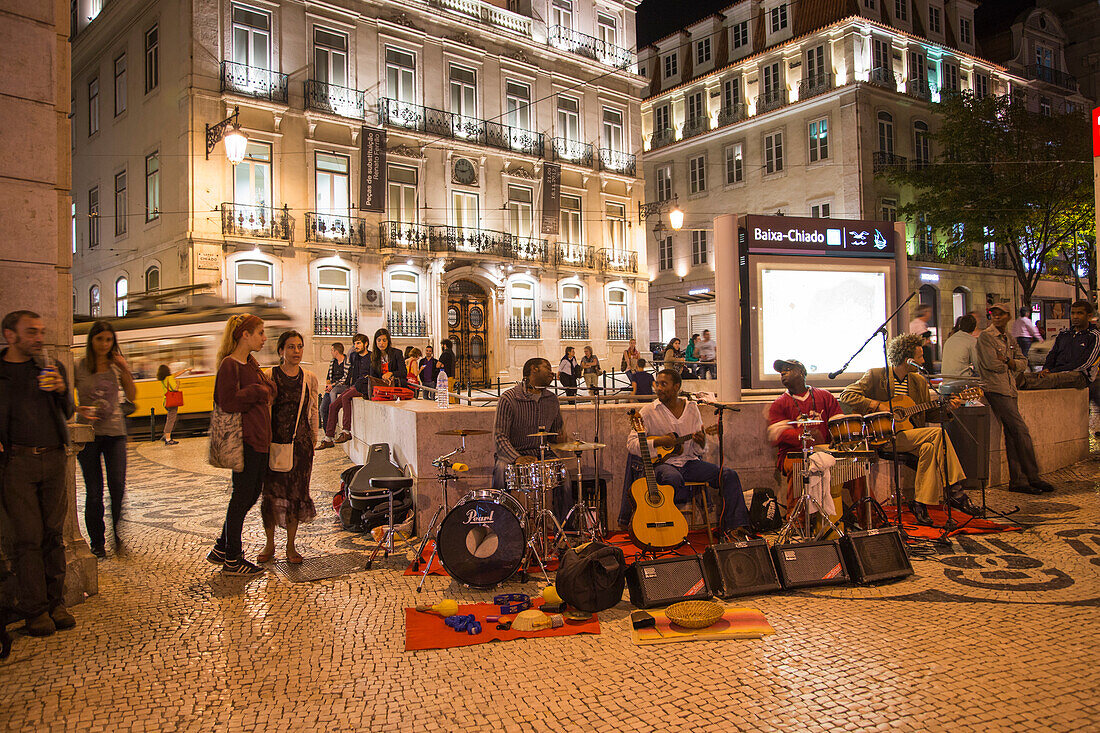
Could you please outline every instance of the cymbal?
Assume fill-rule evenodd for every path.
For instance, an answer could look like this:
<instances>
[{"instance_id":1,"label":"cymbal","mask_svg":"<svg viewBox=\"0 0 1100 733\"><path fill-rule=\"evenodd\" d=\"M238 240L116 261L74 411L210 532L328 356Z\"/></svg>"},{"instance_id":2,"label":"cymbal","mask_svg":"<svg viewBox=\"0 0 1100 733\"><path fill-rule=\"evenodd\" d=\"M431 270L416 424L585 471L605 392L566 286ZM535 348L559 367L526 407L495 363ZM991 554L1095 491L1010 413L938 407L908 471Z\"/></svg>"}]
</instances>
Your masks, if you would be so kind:
<instances>
[{"instance_id":1,"label":"cymbal","mask_svg":"<svg viewBox=\"0 0 1100 733\"><path fill-rule=\"evenodd\" d=\"M553 444L550 446L554 451L578 452L595 450L605 448L606 444L576 440L568 442Z\"/></svg>"},{"instance_id":2,"label":"cymbal","mask_svg":"<svg viewBox=\"0 0 1100 733\"><path fill-rule=\"evenodd\" d=\"M530 434L526 437L548 437L555 436L558 434L554 432L544 431L534 433Z\"/></svg>"},{"instance_id":3,"label":"cymbal","mask_svg":"<svg viewBox=\"0 0 1100 733\"><path fill-rule=\"evenodd\" d=\"M492 431L479 429L452 429L448 430L438 431L434 434L445 436L468 436L489 434Z\"/></svg>"},{"instance_id":4,"label":"cymbal","mask_svg":"<svg viewBox=\"0 0 1100 733\"><path fill-rule=\"evenodd\" d=\"M801 426L814 425L820 425L825 422L821 420L806 419L798 420L788 421L789 425L801 427Z\"/></svg>"}]
</instances>

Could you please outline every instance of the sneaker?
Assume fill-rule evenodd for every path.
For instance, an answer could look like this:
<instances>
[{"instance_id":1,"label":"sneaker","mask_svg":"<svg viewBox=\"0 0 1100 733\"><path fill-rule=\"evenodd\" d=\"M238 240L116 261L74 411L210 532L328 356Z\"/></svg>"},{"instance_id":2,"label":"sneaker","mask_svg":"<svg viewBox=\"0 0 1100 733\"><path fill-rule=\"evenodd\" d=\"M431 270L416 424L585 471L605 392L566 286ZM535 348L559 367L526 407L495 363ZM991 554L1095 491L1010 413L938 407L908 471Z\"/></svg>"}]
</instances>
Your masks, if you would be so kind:
<instances>
[{"instance_id":1,"label":"sneaker","mask_svg":"<svg viewBox=\"0 0 1100 733\"><path fill-rule=\"evenodd\" d=\"M32 636L43 637L52 635L56 630L55 624L49 613L44 612L33 618L26 621L25 630Z\"/></svg>"},{"instance_id":2,"label":"sneaker","mask_svg":"<svg viewBox=\"0 0 1100 733\"><path fill-rule=\"evenodd\" d=\"M165 445L167 446L178 445L179 441L172 439L173 440L168 440L164 441Z\"/></svg>"},{"instance_id":3,"label":"sneaker","mask_svg":"<svg viewBox=\"0 0 1100 733\"><path fill-rule=\"evenodd\" d=\"M234 561L226 561L223 566L222 570L222 574L242 576L253 576L265 573L264 569L250 562L242 557Z\"/></svg>"},{"instance_id":4,"label":"sneaker","mask_svg":"<svg viewBox=\"0 0 1100 733\"><path fill-rule=\"evenodd\" d=\"M347 442L352 439L351 433L345 432L335 439L334 443L339 444Z\"/></svg>"},{"instance_id":5,"label":"sneaker","mask_svg":"<svg viewBox=\"0 0 1100 733\"><path fill-rule=\"evenodd\" d=\"M330 438L326 437L317 447L316 450L322 450L335 447L334 441Z\"/></svg>"},{"instance_id":6,"label":"sneaker","mask_svg":"<svg viewBox=\"0 0 1100 733\"><path fill-rule=\"evenodd\" d=\"M76 620L62 603L53 609L49 614L57 630L73 629L76 625Z\"/></svg>"},{"instance_id":7,"label":"sneaker","mask_svg":"<svg viewBox=\"0 0 1100 733\"><path fill-rule=\"evenodd\" d=\"M102 559L106 557L106 551L104 546L94 546L93 544L90 548L92 554L96 557Z\"/></svg>"},{"instance_id":8,"label":"sneaker","mask_svg":"<svg viewBox=\"0 0 1100 733\"><path fill-rule=\"evenodd\" d=\"M226 560L225 552L216 546L206 556L207 561L213 564L223 565Z\"/></svg>"}]
</instances>

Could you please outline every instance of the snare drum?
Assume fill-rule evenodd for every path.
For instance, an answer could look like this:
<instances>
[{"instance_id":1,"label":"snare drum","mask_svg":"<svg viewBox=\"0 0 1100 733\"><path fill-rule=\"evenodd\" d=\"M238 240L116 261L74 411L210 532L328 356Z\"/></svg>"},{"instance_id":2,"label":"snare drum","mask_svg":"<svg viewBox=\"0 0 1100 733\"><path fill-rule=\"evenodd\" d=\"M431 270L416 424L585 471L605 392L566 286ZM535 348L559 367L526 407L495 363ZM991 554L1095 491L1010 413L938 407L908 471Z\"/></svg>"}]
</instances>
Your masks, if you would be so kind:
<instances>
[{"instance_id":1,"label":"snare drum","mask_svg":"<svg viewBox=\"0 0 1100 733\"><path fill-rule=\"evenodd\" d=\"M440 560L449 574L464 585L475 588L491 588L507 580L520 566L526 547L527 540L523 508L515 498L501 491L483 489L471 491L456 503L439 526L437 542Z\"/></svg>"},{"instance_id":2,"label":"snare drum","mask_svg":"<svg viewBox=\"0 0 1100 733\"><path fill-rule=\"evenodd\" d=\"M828 430L831 444L841 446L856 443L862 443L864 436L864 425L863 418L858 415L835 415L828 420Z\"/></svg>"},{"instance_id":3,"label":"snare drum","mask_svg":"<svg viewBox=\"0 0 1100 733\"><path fill-rule=\"evenodd\" d=\"M893 417L891 412L887 411L875 412L863 416L864 428L864 432L870 444L889 442L893 434Z\"/></svg>"},{"instance_id":4,"label":"snare drum","mask_svg":"<svg viewBox=\"0 0 1100 733\"><path fill-rule=\"evenodd\" d=\"M550 459L548 460L514 464L505 467L505 478L508 491L519 492L528 492L551 489L565 482L567 474L566 467L561 459Z\"/></svg>"}]
</instances>

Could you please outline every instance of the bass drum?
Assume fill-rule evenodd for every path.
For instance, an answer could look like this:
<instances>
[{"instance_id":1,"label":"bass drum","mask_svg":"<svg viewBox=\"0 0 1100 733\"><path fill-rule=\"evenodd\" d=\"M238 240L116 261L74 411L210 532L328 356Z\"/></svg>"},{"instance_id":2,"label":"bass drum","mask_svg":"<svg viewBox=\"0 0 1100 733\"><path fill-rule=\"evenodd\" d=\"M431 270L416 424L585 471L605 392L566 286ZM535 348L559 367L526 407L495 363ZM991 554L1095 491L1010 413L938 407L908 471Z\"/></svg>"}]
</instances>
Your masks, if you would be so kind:
<instances>
[{"instance_id":1,"label":"bass drum","mask_svg":"<svg viewBox=\"0 0 1100 733\"><path fill-rule=\"evenodd\" d=\"M510 494L494 490L475 490L463 497L445 517L439 528L437 540L440 560L449 574L463 585L474 588L491 588L502 583L518 570L524 555L527 540L522 506Z\"/></svg>"}]
</instances>

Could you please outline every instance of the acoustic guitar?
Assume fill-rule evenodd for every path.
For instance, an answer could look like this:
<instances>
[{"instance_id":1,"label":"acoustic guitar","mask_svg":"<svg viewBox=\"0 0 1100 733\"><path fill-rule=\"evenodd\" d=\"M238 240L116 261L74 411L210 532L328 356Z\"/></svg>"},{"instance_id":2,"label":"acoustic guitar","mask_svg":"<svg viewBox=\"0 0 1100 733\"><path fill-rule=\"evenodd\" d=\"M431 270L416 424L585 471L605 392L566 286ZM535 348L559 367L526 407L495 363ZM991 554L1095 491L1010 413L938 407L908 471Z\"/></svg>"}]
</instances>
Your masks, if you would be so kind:
<instances>
[{"instance_id":1,"label":"acoustic guitar","mask_svg":"<svg viewBox=\"0 0 1100 733\"><path fill-rule=\"evenodd\" d=\"M652 464L659 465L665 462L670 458L683 452L683 445L694 438L694 434L689 434L684 436L676 436L676 441L674 446L670 448L664 447L655 447L655 451L656 455L652 457ZM703 431L708 435L715 435L717 432L717 425L708 427Z\"/></svg>"},{"instance_id":2,"label":"acoustic guitar","mask_svg":"<svg viewBox=\"0 0 1100 733\"><path fill-rule=\"evenodd\" d=\"M688 524L686 518L676 507L674 501L674 487L667 485L658 485L656 479L644 424L636 411L631 410L631 426L638 436L644 475L633 482L630 491L636 505L628 530L631 538L635 545L647 551L664 551L678 547L685 542L688 534Z\"/></svg>"},{"instance_id":3,"label":"acoustic guitar","mask_svg":"<svg viewBox=\"0 0 1100 733\"><path fill-rule=\"evenodd\" d=\"M914 428L911 418L915 415L937 408L948 403L955 397L959 397L964 401L981 398L983 393L980 387L973 386L948 397L936 399L926 403L917 403L907 395L896 395L893 400L893 427L895 431L905 430Z\"/></svg>"}]
</instances>

